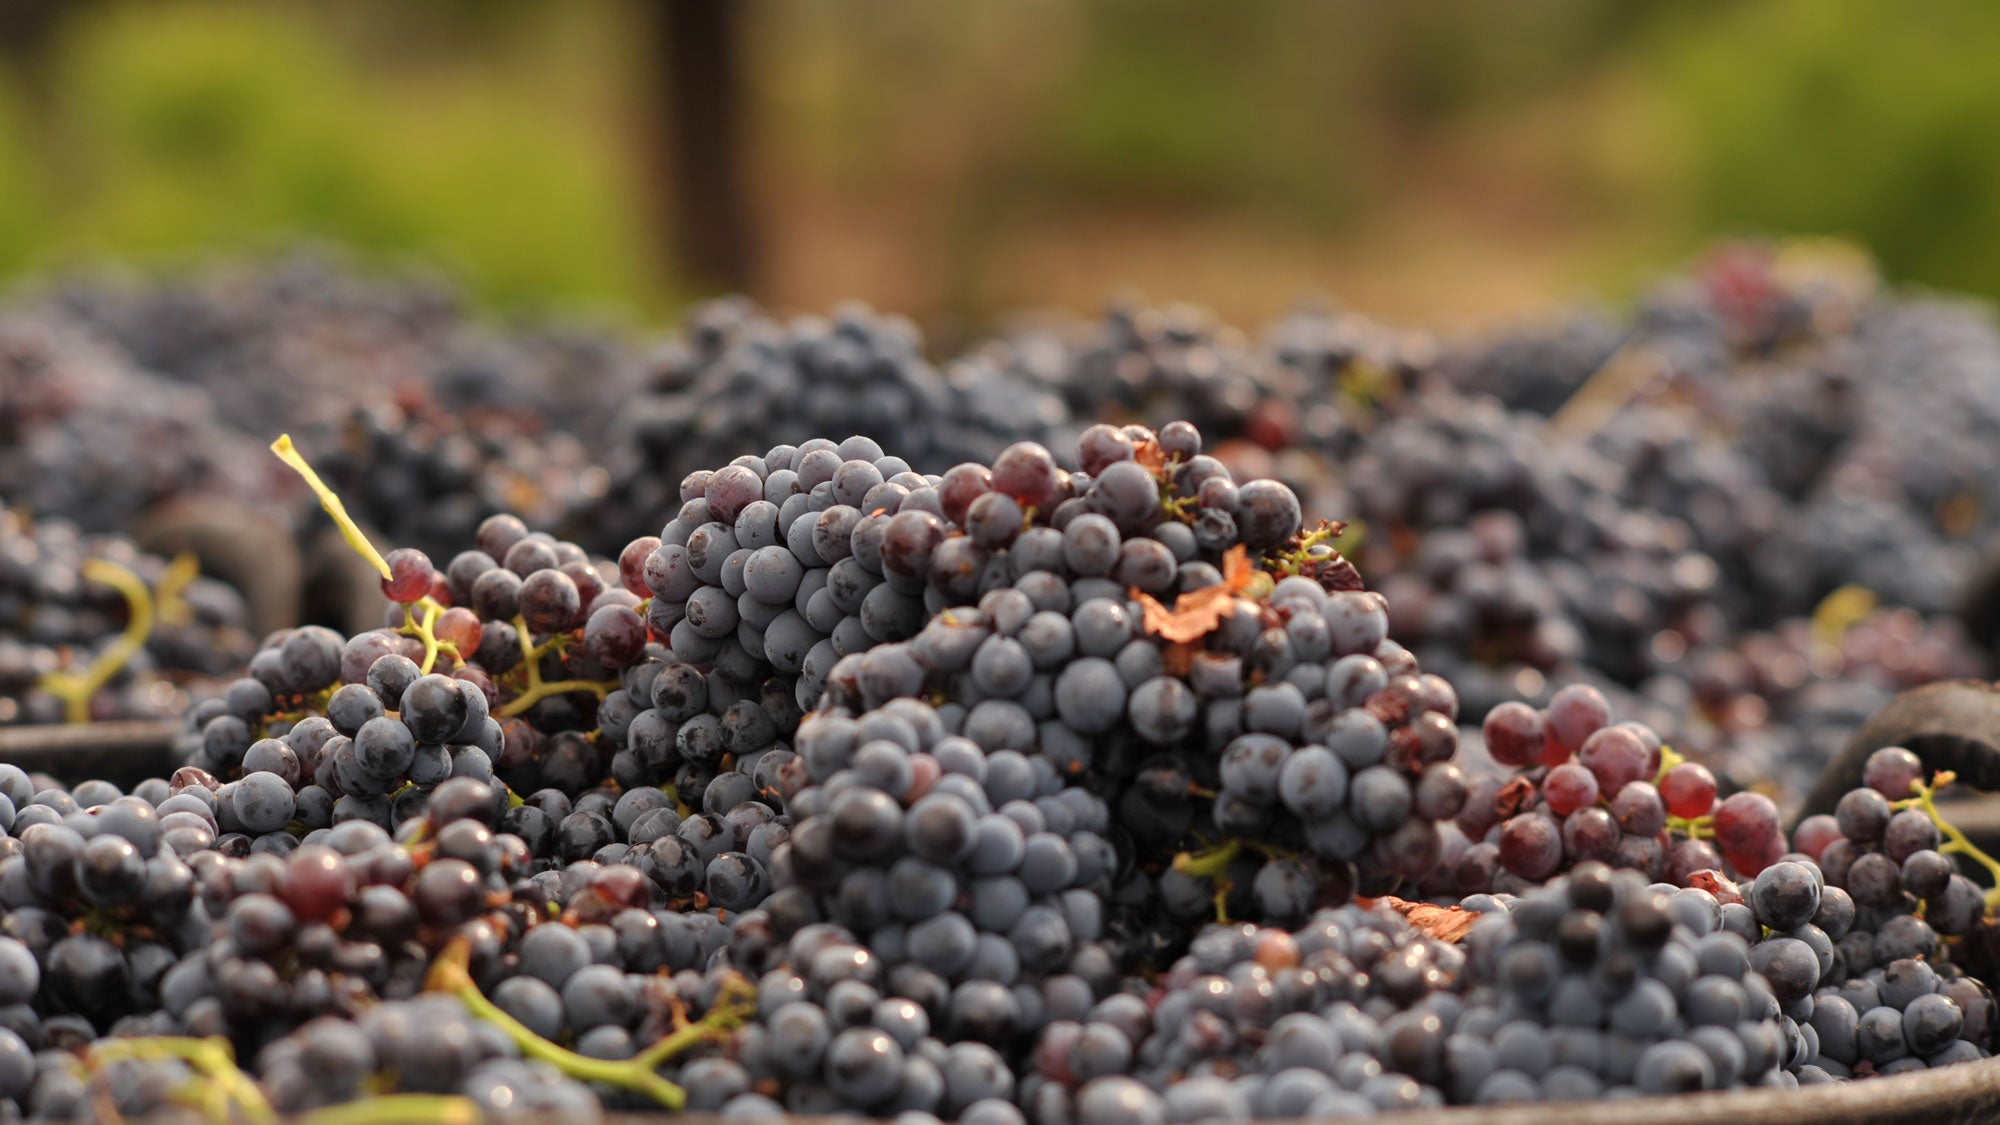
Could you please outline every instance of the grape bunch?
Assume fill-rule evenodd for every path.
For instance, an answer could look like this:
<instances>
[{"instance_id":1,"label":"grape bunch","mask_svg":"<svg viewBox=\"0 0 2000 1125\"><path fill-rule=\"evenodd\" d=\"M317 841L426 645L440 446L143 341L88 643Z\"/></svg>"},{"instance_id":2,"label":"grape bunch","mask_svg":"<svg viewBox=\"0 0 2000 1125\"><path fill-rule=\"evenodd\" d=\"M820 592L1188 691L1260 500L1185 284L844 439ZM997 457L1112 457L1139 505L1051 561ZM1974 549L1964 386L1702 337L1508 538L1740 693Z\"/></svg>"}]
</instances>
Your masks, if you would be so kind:
<instances>
[{"instance_id":1,"label":"grape bunch","mask_svg":"<svg viewBox=\"0 0 2000 1125\"><path fill-rule=\"evenodd\" d=\"M1603 862L1681 887L1693 886L1704 872L1753 877L1786 853L1778 808L1768 796L1746 790L1718 800L1718 783L1711 770L1697 762L1678 760L1647 725L1630 721L1617 723L1603 694L1583 684L1559 689L1544 710L1513 700L1490 711L1482 727L1485 754L1494 765L1517 771L1479 770L1457 824L1459 847L1453 876L1459 893L1516 892L1586 861Z\"/></svg>"},{"instance_id":2,"label":"grape bunch","mask_svg":"<svg viewBox=\"0 0 2000 1125\"><path fill-rule=\"evenodd\" d=\"M242 596L226 583L201 575L190 559L167 560L142 551L127 538L113 534L89 535L62 519L32 520L21 510L0 505L0 724L169 717L186 705L185 689L201 679L225 675L251 652L250 612Z\"/></svg>"},{"instance_id":3,"label":"grape bunch","mask_svg":"<svg viewBox=\"0 0 2000 1125\"><path fill-rule=\"evenodd\" d=\"M258 506L284 503L256 443L218 419L216 403L198 391L168 383L134 368L126 354L70 321L17 311L0 315L0 497L43 517L65 519L91 532L127 532L155 506L180 497L227 497Z\"/></svg>"},{"instance_id":4,"label":"grape bunch","mask_svg":"<svg viewBox=\"0 0 2000 1125\"><path fill-rule=\"evenodd\" d=\"M1467 941L1469 960L1480 980L1449 1038L1435 1033L1423 1057L1457 1098L1476 1103L1577 1100L1631 1093L1658 1095L1753 1086L1792 1087L1830 1077L1814 1065L1820 1047L1810 1016L1820 965L1807 948L1799 974L1792 974L1796 938L1759 939L1757 923L1739 903L1735 919L1706 890L1665 890L1635 871L1586 862L1475 926Z\"/></svg>"},{"instance_id":5,"label":"grape bunch","mask_svg":"<svg viewBox=\"0 0 2000 1125\"><path fill-rule=\"evenodd\" d=\"M1367 1116L1377 1112L1438 1107L1447 1101L1436 1074L1424 1073L1408 1051L1424 1049L1418 1037L1456 1022L1466 1006L1455 990L1468 968L1464 951L1425 932L1391 910L1349 906L1318 911L1295 930L1246 924L1205 926L1166 973L1144 991L1124 991L1061 1011L1036 1040L1021 1099L1037 1121L1107 1120L1296 1119Z\"/></svg>"},{"instance_id":6,"label":"grape bunch","mask_svg":"<svg viewBox=\"0 0 2000 1125\"><path fill-rule=\"evenodd\" d=\"M299 443L363 524L389 541L444 558L475 538L479 524L491 516L508 513L538 527L557 526L585 501L594 472L582 439L566 432L543 433L541 421L525 411L488 407L454 407L434 393L408 392L393 403L375 403L323 419L300 435ZM427 497L423 505L408 504L410 496ZM300 512L305 521L315 520L317 513Z\"/></svg>"},{"instance_id":7,"label":"grape bunch","mask_svg":"<svg viewBox=\"0 0 2000 1125\"><path fill-rule=\"evenodd\" d=\"M744 301L718 301L691 312L683 336L661 347L642 393L622 405L621 418L605 444L609 491L576 515L581 536L620 541L629 536L631 513L670 510L688 498L675 499L674 483L768 444L768 434L852 433L897 450L905 465L938 472L968 455L991 456L1015 440L1045 440L1065 427L1069 417L1056 397L1007 367L973 355L941 372L923 356L921 336L909 322L850 305L827 317L803 317L787 322L771 319Z\"/></svg>"}]
</instances>

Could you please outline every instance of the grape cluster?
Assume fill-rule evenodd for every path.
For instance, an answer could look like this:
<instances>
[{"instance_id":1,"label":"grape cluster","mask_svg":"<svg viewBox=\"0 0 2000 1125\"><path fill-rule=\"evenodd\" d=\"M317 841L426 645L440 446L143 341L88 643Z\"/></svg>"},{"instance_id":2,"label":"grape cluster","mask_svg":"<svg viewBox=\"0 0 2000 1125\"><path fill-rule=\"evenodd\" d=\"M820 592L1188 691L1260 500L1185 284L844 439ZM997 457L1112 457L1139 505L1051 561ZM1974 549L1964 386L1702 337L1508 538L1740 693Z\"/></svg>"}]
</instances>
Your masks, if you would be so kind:
<instances>
[{"instance_id":1,"label":"grape cluster","mask_svg":"<svg viewBox=\"0 0 2000 1125\"><path fill-rule=\"evenodd\" d=\"M1068 420L1059 401L1029 380L975 355L940 372L923 356L921 336L909 322L849 306L826 318L770 319L745 301L704 304L691 313L684 336L665 345L654 360L645 391L623 405L620 422L607 442L608 492L580 515L583 535L629 535L630 513L670 510L687 499L675 499L672 483L728 462L744 449L763 448L766 434L851 433L896 450L906 465L936 472L967 456L991 456L1016 439L1046 439Z\"/></svg>"},{"instance_id":2,"label":"grape cluster","mask_svg":"<svg viewBox=\"0 0 2000 1125\"><path fill-rule=\"evenodd\" d=\"M1586 861L1603 862L1684 888L1724 872L1750 878L1786 854L1778 806L1762 793L1742 791L1718 800L1718 780L1706 766L1671 755L1653 729L1634 721L1616 722L1605 696L1584 684L1561 688L1543 710L1513 700L1490 711L1482 728L1485 757L1495 765L1520 771L1480 769L1457 824L1463 843L1456 856L1455 879L1459 892L1518 891Z\"/></svg>"},{"instance_id":3,"label":"grape cluster","mask_svg":"<svg viewBox=\"0 0 2000 1125\"><path fill-rule=\"evenodd\" d=\"M225 583L200 575L186 560L176 563L141 551L130 540L115 534L88 535L64 519L32 520L21 510L0 505L0 724L62 722L77 710L96 720L169 716L185 704L183 686L205 677L221 677L242 663L251 649L249 611L240 593ZM91 692L71 703L50 690L51 677L83 678L96 666L106 670ZM102 581L101 568L113 568L145 589L146 608L134 607L127 593ZM127 655L121 637L143 612L152 622Z\"/></svg>"},{"instance_id":4,"label":"grape cluster","mask_svg":"<svg viewBox=\"0 0 2000 1125\"><path fill-rule=\"evenodd\" d=\"M1830 1078L1814 1064L1821 1046L1811 1018L1812 994L1822 967L1802 941L1781 936L1759 941L1758 922L1738 903L1736 916L1703 889L1663 889L1639 873L1588 862L1483 919L1467 938L1469 961L1480 979L1454 1029L1435 1029L1425 1059L1457 1099L1482 1104L1529 1101L1565 1101L1633 1093L1658 1095L1753 1086L1789 1087Z\"/></svg>"},{"instance_id":5,"label":"grape cluster","mask_svg":"<svg viewBox=\"0 0 2000 1125\"><path fill-rule=\"evenodd\" d=\"M1437 940L1391 911L1350 906L1316 912L1295 930L1246 924L1206 927L1155 984L1114 993L1090 1006L1075 1005L1050 1023L1035 1042L1021 1100L1039 1122L1330 1118L1443 1105L1446 1091L1408 1053L1423 1032L1457 1021L1465 1005L1455 989L1469 966L1459 947Z\"/></svg>"},{"instance_id":6,"label":"grape cluster","mask_svg":"<svg viewBox=\"0 0 2000 1125\"><path fill-rule=\"evenodd\" d=\"M600 479L580 438L566 432L543 433L543 423L523 411L446 405L433 394L408 393L396 402L357 407L341 416L324 418L299 437L299 444L362 521L387 540L444 557L474 537L481 521L498 514L515 514L534 526L557 526L585 501ZM422 506L409 504L411 495L429 498ZM305 521L317 521L317 513L300 512Z\"/></svg>"},{"instance_id":7,"label":"grape cluster","mask_svg":"<svg viewBox=\"0 0 2000 1125\"><path fill-rule=\"evenodd\" d=\"M197 391L167 383L138 369L117 349L73 324L25 314L0 314L0 496L43 517L66 519L92 532L128 531L157 504L187 496L226 496L261 505L281 503L257 442L229 428L217 416L215 402Z\"/></svg>"}]
</instances>

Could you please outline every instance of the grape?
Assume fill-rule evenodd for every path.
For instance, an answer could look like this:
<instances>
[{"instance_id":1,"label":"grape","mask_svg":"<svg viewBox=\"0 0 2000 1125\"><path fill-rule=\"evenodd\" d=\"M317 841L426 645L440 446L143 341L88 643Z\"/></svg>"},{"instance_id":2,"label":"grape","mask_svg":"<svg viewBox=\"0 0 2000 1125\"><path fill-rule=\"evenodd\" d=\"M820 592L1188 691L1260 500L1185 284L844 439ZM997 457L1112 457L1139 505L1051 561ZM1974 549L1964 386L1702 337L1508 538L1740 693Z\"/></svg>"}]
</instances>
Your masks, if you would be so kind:
<instances>
[{"instance_id":1,"label":"grape","mask_svg":"<svg viewBox=\"0 0 2000 1125\"><path fill-rule=\"evenodd\" d=\"M1886 747L1873 752L1864 763L1863 785L1890 800L1899 800L1910 795L1912 786L1922 778L1922 764L1915 754L1899 747Z\"/></svg>"},{"instance_id":2,"label":"grape","mask_svg":"<svg viewBox=\"0 0 2000 1125\"><path fill-rule=\"evenodd\" d=\"M1599 795L1599 782L1591 771L1576 763L1570 762L1553 768L1543 783L1543 794L1551 810L1559 816L1566 816L1580 808L1595 805Z\"/></svg>"},{"instance_id":3,"label":"grape","mask_svg":"<svg viewBox=\"0 0 2000 1125\"><path fill-rule=\"evenodd\" d=\"M1511 872L1524 879L1539 880L1554 872L1562 859L1563 849L1560 831L1552 819L1541 814L1527 813L1508 820L1500 829L1500 862Z\"/></svg>"},{"instance_id":4,"label":"grape","mask_svg":"<svg viewBox=\"0 0 2000 1125\"><path fill-rule=\"evenodd\" d=\"M1550 753L1565 759L1577 753L1591 736L1610 723L1610 708L1602 693L1586 685L1572 685L1557 692L1548 706L1546 719L1549 737Z\"/></svg>"},{"instance_id":5,"label":"grape","mask_svg":"<svg viewBox=\"0 0 2000 1125\"><path fill-rule=\"evenodd\" d=\"M1509 766L1526 766L1538 760L1548 740L1541 714L1525 703L1510 701L1490 710L1485 721L1483 733L1488 750L1498 763Z\"/></svg>"},{"instance_id":6,"label":"grape","mask_svg":"<svg viewBox=\"0 0 2000 1125\"><path fill-rule=\"evenodd\" d=\"M436 575L430 560L423 552L409 548L398 548L384 557L390 573L381 580L382 593L392 601L400 603L413 603L430 593Z\"/></svg>"}]
</instances>

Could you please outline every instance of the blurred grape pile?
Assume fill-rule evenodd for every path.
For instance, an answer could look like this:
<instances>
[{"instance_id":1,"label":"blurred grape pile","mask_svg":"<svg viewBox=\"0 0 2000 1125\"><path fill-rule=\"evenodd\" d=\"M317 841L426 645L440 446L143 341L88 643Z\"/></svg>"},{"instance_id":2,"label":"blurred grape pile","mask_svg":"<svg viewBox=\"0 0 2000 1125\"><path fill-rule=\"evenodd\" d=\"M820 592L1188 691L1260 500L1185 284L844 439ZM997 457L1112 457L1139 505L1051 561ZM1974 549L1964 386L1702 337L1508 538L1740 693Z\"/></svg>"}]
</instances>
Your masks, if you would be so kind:
<instances>
[{"instance_id":1,"label":"blurred grape pile","mask_svg":"<svg viewBox=\"0 0 2000 1125\"><path fill-rule=\"evenodd\" d=\"M1870 1079L1992 1057L1991 906L1971 864L1999 873L1933 803L1952 780L1903 747L1876 748L1830 814L1783 826L1850 735L1899 690L1990 673L2000 629L2000 493L1979 457L2000 435L2000 330L1982 305L1897 292L1836 245L1723 244L1621 313L1593 309L1450 341L1311 306L1252 333L1188 305L1116 304L1095 321L1040 315L940 356L911 322L857 305L792 317L740 299L705 303L656 339L477 319L435 281L372 277L308 257L150 279L73 277L0 305L0 719L23 746L57 723L155 719L176 767L131 786L0 770L0 1104L32 1121L143 1115L174 1105L197 1074L243 1112L571 1114L667 1106L752 1114L911 1111L917 1120L1154 1122L1678 1093Z\"/></svg>"},{"instance_id":2,"label":"blurred grape pile","mask_svg":"<svg viewBox=\"0 0 2000 1125\"><path fill-rule=\"evenodd\" d=\"M1094 323L1042 316L940 359L910 323L857 306L788 318L736 299L697 306L679 329L656 339L480 322L435 280L364 278L321 256L232 266L159 280L78 277L0 308L0 495L23 512L98 532L142 530L163 511L177 528L258 518L312 564L317 505L262 447L287 429L361 522L387 541L441 553L502 511L614 554L633 525L663 524L679 508L682 477L750 447L809 433L863 433L932 474L1028 439L1066 450L1088 424L1194 421L1238 476L1275 475L1318 510L1352 522L1342 544L1393 607L1395 635L1456 685L1471 723L1508 697L1543 701L1558 683L1592 682L1688 752L1795 793L1852 725L1901 687L1987 669L1994 626L1973 606L2000 515L2000 488L1980 457L2000 435L2000 342L1987 309L1971 303L1888 292L1864 262L1832 245L1725 244L1621 313L1592 308L1471 338L1440 340L1328 308L1302 309L1253 334L1187 306L1118 305ZM327 621L372 613L364 609L318 600L304 612ZM259 569L221 560L225 577Z\"/></svg>"}]
</instances>

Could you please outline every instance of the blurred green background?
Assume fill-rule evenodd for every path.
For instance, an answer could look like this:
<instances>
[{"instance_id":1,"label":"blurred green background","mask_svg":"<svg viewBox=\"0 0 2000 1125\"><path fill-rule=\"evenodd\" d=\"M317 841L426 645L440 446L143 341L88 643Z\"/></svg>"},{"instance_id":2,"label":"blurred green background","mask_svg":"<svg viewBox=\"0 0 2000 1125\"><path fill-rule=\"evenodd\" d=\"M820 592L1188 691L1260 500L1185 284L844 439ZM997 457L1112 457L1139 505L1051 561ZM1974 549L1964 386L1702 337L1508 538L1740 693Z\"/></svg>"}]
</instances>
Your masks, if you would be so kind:
<instances>
[{"instance_id":1,"label":"blurred green background","mask_svg":"<svg viewBox=\"0 0 2000 1125\"><path fill-rule=\"evenodd\" d=\"M442 265L494 311L594 309L652 322L701 294L739 287L785 309L862 298L953 334L1021 305L1093 310L1119 291L1197 301L1253 325L1313 292L1390 320L1448 327L1523 315L1589 294L1624 294L1719 235L1756 232L1849 234L1871 247L1892 279L2000 296L2000 8L1987 0L1685 0L1665 4L1606 0L1010 0L1002 5L906 0L269 0L0 0L0 282L111 262L161 266L324 239L385 265L411 259Z\"/></svg>"}]
</instances>

